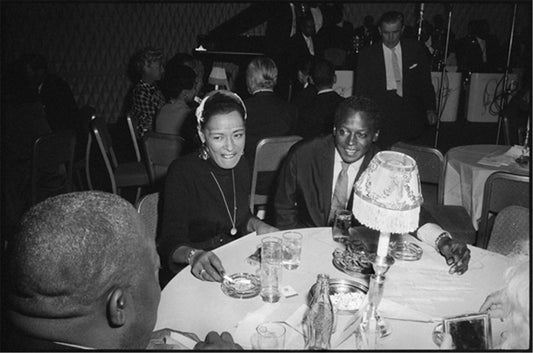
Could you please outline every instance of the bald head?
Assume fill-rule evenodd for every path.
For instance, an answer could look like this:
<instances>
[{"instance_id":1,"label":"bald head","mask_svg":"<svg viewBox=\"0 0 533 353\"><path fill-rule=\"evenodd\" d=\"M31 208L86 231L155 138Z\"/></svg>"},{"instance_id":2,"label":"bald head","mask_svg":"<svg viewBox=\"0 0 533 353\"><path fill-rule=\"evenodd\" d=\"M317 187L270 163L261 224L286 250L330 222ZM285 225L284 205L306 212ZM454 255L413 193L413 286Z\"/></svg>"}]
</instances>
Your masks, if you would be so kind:
<instances>
[{"instance_id":1,"label":"bald head","mask_svg":"<svg viewBox=\"0 0 533 353\"><path fill-rule=\"evenodd\" d=\"M73 317L85 315L91 309L93 304L113 286L120 285L127 286L134 280L137 254L151 242L144 233L144 226L132 205L118 196L101 192L80 192L56 196L48 199L30 209L23 218L19 233L10 245L9 256L9 270L12 278L11 299L12 309L28 316L49 317Z\"/></svg>"}]
</instances>

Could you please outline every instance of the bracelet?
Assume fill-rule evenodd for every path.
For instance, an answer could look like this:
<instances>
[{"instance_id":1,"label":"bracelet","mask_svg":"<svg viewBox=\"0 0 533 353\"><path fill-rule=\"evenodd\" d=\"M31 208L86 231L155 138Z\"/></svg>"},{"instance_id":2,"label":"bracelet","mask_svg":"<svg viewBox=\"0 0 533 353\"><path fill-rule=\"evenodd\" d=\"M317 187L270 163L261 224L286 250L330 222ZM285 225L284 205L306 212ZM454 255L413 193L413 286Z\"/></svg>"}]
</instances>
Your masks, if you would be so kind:
<instances>
[{"instance_id":1,"label":"bracelet","mask_svg":"<svg viewBox=\"0 0 533 353\"><path fill-rule=\"evenodd\" d=\"M191 265L191 261L193 256L200 250L198 249L196 249L192 248L189 252L187 256L186 260L189 265Z\"/></svg>"},{"instance_id":2,"label":"bracelet","mask_svg":"<svg viewBox=\"0 0 533 353\"><path fill-rule=\"evenodd\" d=\"M447 232L443 232L436 238L435 243L435 248L439 251L438 245L441 239L446 238L452 239L451 235Z\"/></svg>"}]
</instances>

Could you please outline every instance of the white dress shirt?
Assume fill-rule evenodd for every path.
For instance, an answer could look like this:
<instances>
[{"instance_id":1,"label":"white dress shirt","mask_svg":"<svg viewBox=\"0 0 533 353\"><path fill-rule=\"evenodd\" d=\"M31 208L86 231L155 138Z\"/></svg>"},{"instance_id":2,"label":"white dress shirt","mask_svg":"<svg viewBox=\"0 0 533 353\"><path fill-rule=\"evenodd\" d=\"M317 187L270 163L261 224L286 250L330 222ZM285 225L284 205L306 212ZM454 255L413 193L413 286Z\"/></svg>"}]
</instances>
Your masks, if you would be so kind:
<instances>
[{"instance_id":1,"label":"white dress shirt","mask_svg":"<svg viewBox=\"0 0 533 353\"><path fill-rule=\"evenodd\" d=\"M302 32L302 35L307 45L308 49L310 53L310 54L314 56L315 54L314 50L314 46L312 37L309 37L305 36Z\"/></svg>"},{"instance_id":2,"label":"white dress shirt","mask_svg":"<svg viewBox=\"0 0 533 353\"><path fill-rule=\"evenodd\" d=\"M386 72L387 90L396 90L397 86L392 65L392 50L386 46L382 45L384 56L385 66ZM395 51L398 59L398 63L401 71L403 71L402 66L403 68L402 59L402 52L400 42L395 47Z\"/></svg>"},{"instance_id":3,"label":"white dress shirt","mask_svg":"<svg viewBox=\"0 0 533 353\"><path fill-rule=\"evenodd\" d=\"M314 20L315 28L315 33L319 33L318 32L321 28L323 24L323 16L321 11L319 7L311 7L310 9L312 16Z\"/></svg>"},{"instance_id":4,"label":"white dress shirt","mask_svg":"<svg viewBox=\"0 0 533 353\"><path fill-rule=\"evenodd\" d=\"M362 164L364 157L351 164L350 164L347 171L348 175L348 188L347 192L348 194L347 200L351 199L350 198L349 194L352 190L355 179L360 168ZM335 150L334 165L332 185L332 198L333 195L337 179L342 169L342 158L336 148Z\"/></svg>"}]
</instances>

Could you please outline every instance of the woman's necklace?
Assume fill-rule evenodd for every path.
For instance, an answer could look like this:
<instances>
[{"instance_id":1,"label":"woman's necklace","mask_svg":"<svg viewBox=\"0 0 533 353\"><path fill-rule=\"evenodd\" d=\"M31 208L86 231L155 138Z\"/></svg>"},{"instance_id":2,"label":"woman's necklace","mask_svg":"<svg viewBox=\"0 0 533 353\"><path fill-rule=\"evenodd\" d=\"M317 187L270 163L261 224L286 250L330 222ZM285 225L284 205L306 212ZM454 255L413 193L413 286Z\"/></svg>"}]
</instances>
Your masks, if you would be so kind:
<instances>
[{"instance_id":1,"label":"woman's necklace","mask_svg":"<svg viewBox=\"0 0 533 353\"><path fill-rule=\"evenodd\" d=\"M237 208L236 201L235 182L234 171L232 168L233 195L234 206L233 209L233 218L232 218L228 203L227 202L223 191L217 179L212 171L210 171L211 174L213 178L216 183L219 190L221 194L229 217L231 222L232 226L230 233L232 236L237 234L236 223L236 212Z\"/></svg>"}]
</instances>

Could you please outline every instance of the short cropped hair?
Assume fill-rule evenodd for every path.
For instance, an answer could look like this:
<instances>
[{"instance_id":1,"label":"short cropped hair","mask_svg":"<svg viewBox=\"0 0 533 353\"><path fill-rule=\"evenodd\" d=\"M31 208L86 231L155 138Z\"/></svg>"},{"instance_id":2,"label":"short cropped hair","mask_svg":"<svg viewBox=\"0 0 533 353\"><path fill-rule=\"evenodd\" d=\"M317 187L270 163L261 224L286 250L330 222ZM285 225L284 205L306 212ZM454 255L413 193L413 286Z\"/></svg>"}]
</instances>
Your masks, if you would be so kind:
<instances>
[{"instance_id":1,"label":"short cropped hair","mask_svg":"<svg viewBox=\"0 0 533 353\"><path fill-rule=\"evenodd\" d=\"M142 77L144 66L158 61L162 61L163 55L162 50L154 47L147 47L140 50L133 55L131 63L133 71L139 78Z\"/></svg>"},{"instance_id":2,"label":"short cropped hair","mask_svg":"<svg viewBox=\"0 0 533 353\"><path fill-rule=\"evenodd\" d=\"M330 88L332 87L335 81L335 70L333 64L327 60L319 58L315 58L313 66L311 70L311 76L313 80L314 85L319 89L327 87Z\"/></svg>"},{"instance_id":3,"label":"short cropped hair","mask_svg":"<svg viewBox=\"0 0 533 353\"><path fill-rule=\"evenodd\" d=\"M388 24L395 23L399 21L403 27L404 21L404 17L402 13L400 12L394 11L390 11L385 13L381 16L381 17L379 21L379 26L382 26L382 24L386 23Z\"/></svg>"},{"instance_id":4,"label":"short cropped hair","mask_svg":"<svg viewBox=\"0 0 533 353\"><path fill-rule=\"evenodd\" d=\"M139 251L151 241L147 235L144 226L137 213L130 203L115 194L92 191L64 194L49 198L31 208L23 217L18 235L9 244L9 254L8 266L10 277L10 303L13 310L28 316L54 318L80 316L89 313L96 302L115 286L119 285L127 288L138 280L138 263Z\"/></svg>"},{"instance_id":5,"label":"short cropped hair","mask_svg":"<svg viewBox=\"0 0 533 353\"><path fill-rule=\"evenodd\" d=\"M314 57L310 55L305 55L296 62L296 69L306 75L310 75L313 65L314 61Z\"/></svg>"},{"instance_id":6,"label":"short cropped hair","mask_svg":"<svg viewBox=\"0 0 533 353\"><path fill-rule=\"evenodd\" d=\"M255 57L249 64L246 71L246 81L248 89L251 93L259 89L273 89L277 83L278 73L278 69L275 63L271 58L265 57Z\"/></svg>"},{"instance_id":7,"label":"short cropped hair","mask_svg":"<svg viewBox=\"0 0 533 353\"><path fill-rule=\"evenodd\" d=\"M382 114L380 108L374 101L369 98L362 96L352 96L343 100L339 105L336 110L335 115L334 126L339 127L344 121L344 120L350 111L359 112L364 112L364 117L367 123L373 127L374 131L379 131L381 124L381 118Z\"/></svg>"}]
</instances>

